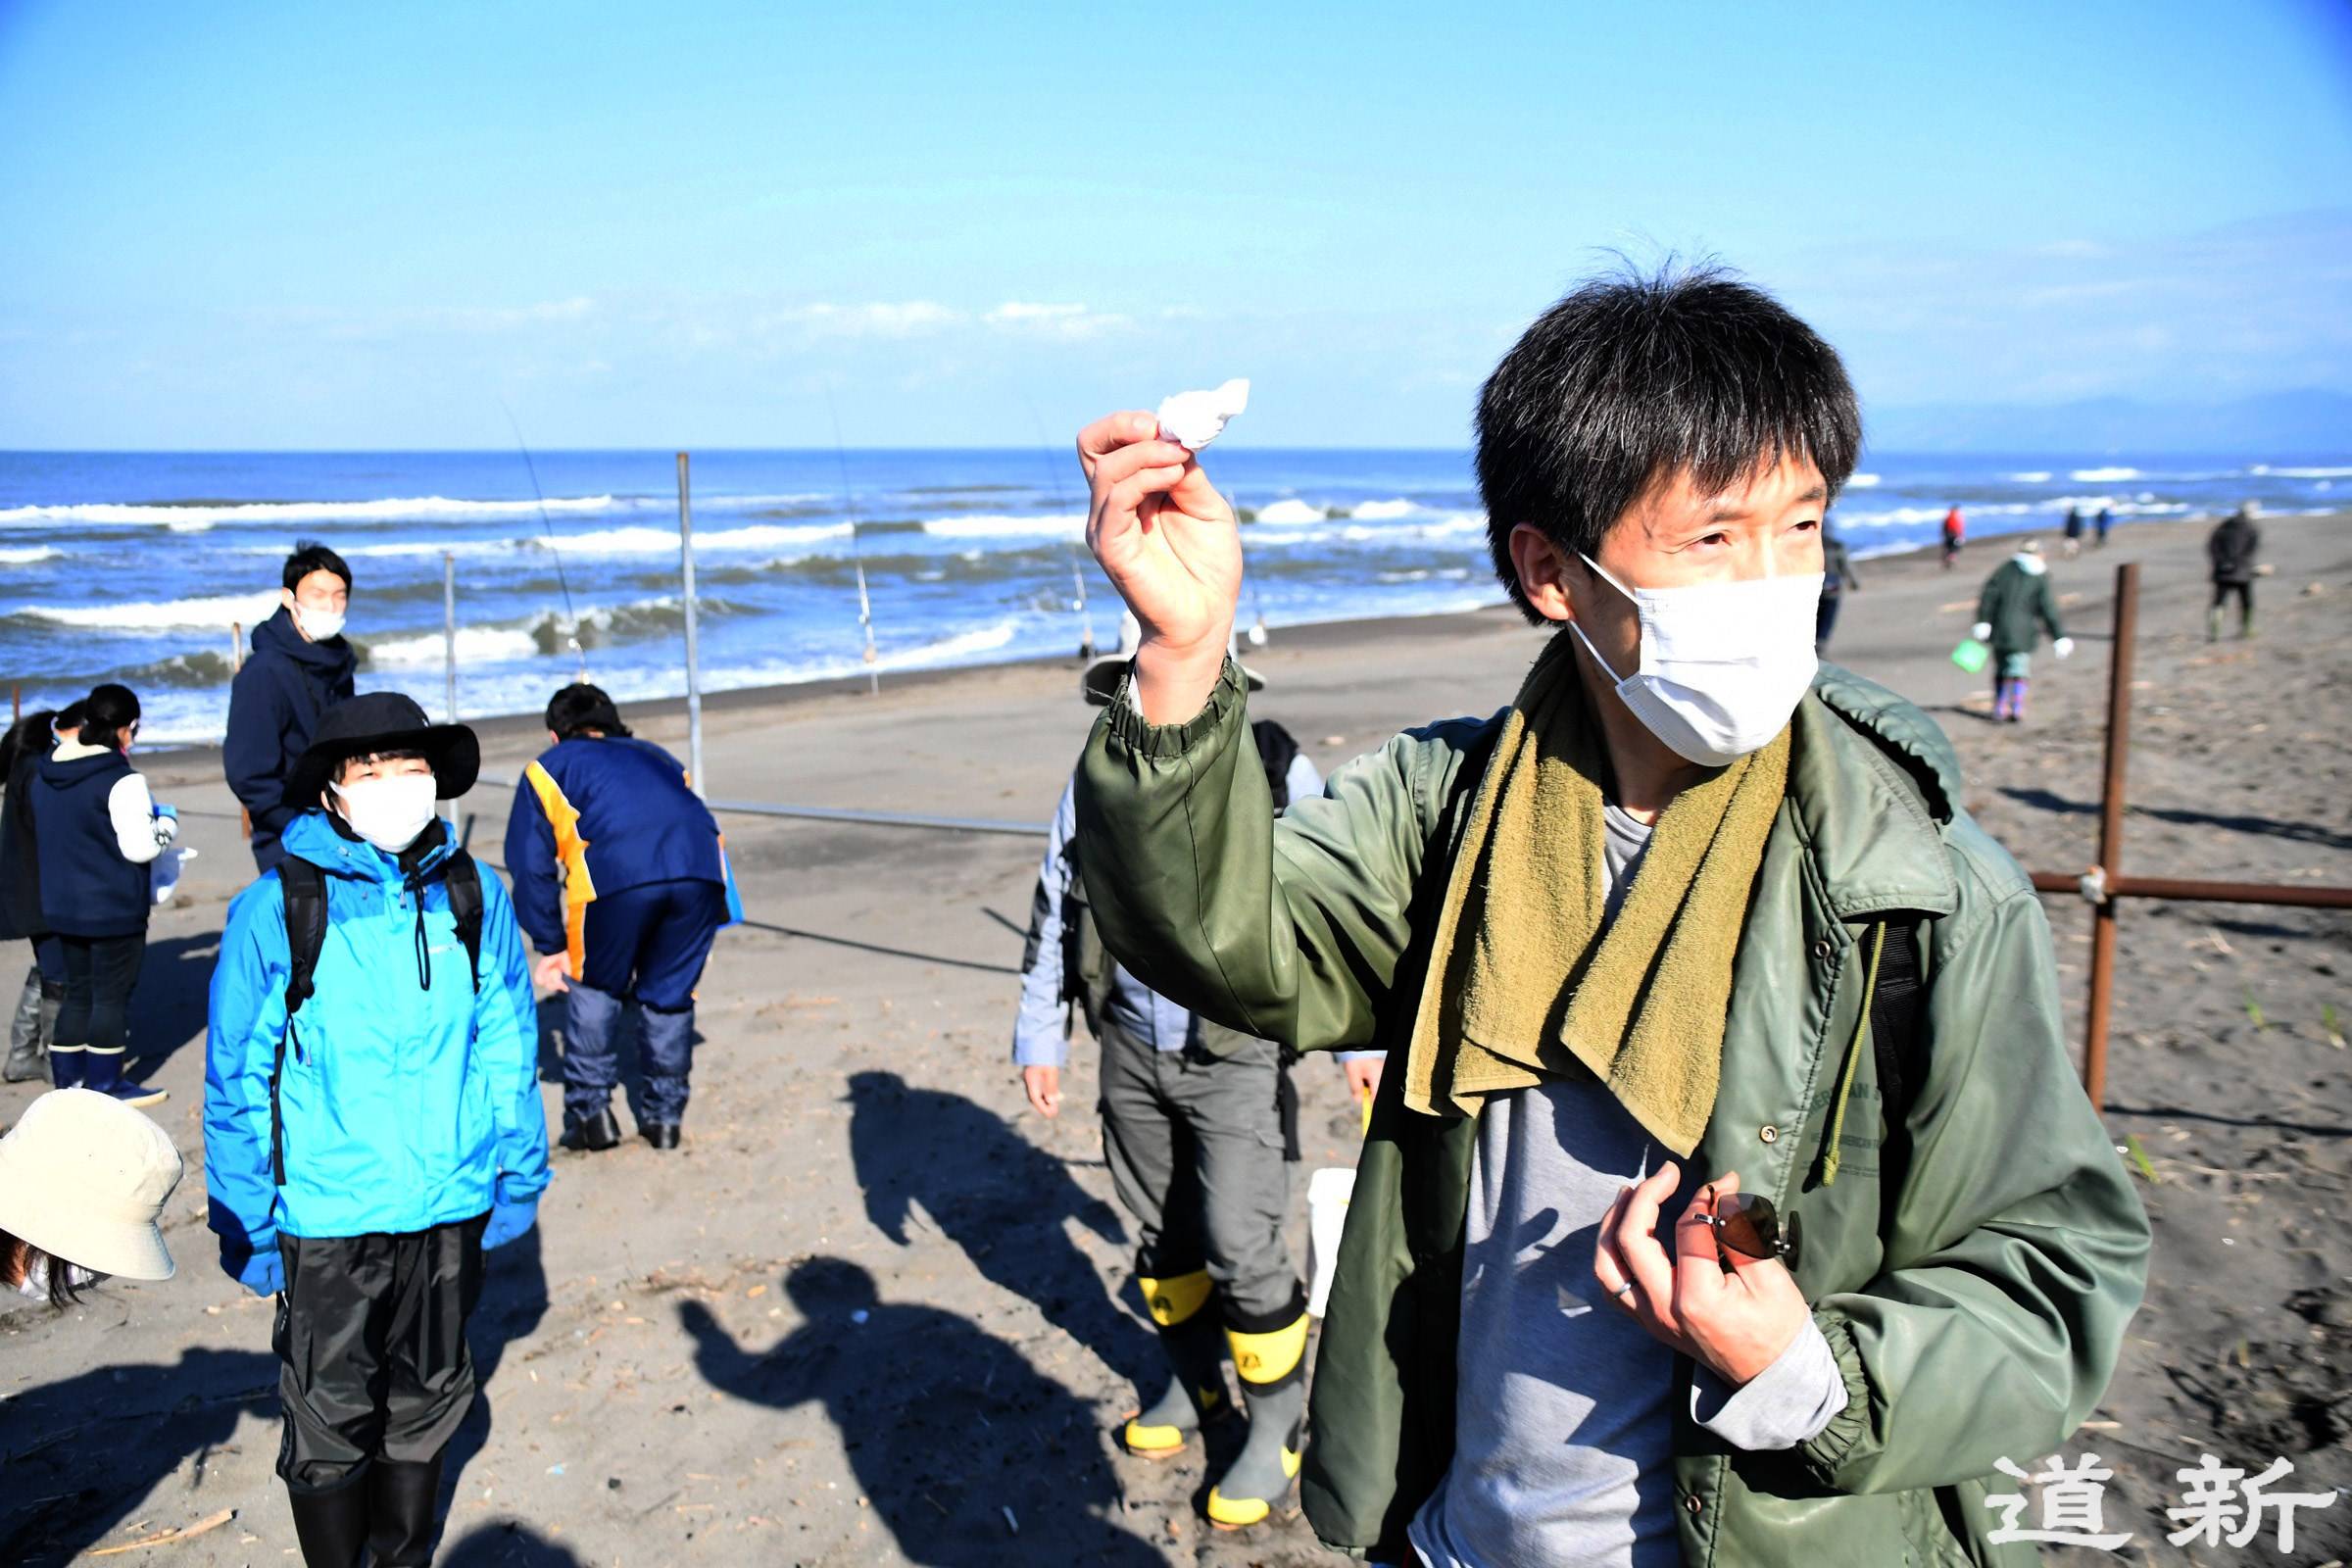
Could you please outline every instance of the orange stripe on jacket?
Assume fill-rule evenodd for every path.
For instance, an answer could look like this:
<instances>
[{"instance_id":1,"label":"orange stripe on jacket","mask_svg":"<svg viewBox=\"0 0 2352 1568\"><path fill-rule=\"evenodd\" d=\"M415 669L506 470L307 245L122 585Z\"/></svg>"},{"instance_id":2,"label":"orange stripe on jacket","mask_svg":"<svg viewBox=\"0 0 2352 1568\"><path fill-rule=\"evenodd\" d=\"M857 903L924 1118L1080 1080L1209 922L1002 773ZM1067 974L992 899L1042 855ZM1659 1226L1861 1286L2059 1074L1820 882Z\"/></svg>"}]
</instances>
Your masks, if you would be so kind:
<instances>
[{"instance_id":1,"label":"orange stripe on jacket","mask_svg":"<svg viewBox=\"0 0 2352 1568\"><path fill-rule=\"evenodd\" d=\"M567 975L574 980L583 979L586 906L597 898L585 858L589 843L578 831L580 813L544 766L534 760L524 772L553 829L564 890Z\"/></svg>"}]
</instances>

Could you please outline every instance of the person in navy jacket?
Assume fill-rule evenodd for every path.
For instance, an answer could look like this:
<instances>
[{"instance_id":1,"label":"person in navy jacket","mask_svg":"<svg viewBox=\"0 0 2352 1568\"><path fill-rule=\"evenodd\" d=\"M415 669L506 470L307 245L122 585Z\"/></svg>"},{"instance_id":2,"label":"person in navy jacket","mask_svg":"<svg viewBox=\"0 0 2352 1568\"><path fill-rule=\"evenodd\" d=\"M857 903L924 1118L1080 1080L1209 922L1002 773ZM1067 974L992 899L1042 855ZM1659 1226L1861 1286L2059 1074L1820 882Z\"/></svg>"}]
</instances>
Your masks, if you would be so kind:
<instances>
[{"instance_id":1,"label":"person in navy jacket","mask_svg":"<svg viewBox=\"0 0 2352 1568\"><path fill-rule=\"evenodd\" d=\"M527 958L505 888L466 858L434 802L464 795L478 774L478 742L466 726L430 724L413 700L377 692L331 709L287 780L287 799L310 803L286 824L283 859L231 902L211 992L204 1124L211 1227L220 1237L222 1268L258 1296L278 1295L274 1333L285 1425L278 1459L306 1564L356 1568L369 1548L377 1565L428 1563L445 1448L472 1404L477 1380L465 1334L483 1283L482 1252L527 1232L549 1176L546 1127L537 1079L537 1019ZM295 925L313 933L309 992L296 985ZM469 954L465 906L479 911Z\"/></svg>"},{"instance_id":2,"label":"person in navy jacket","mask_svg":"<svg viewBox=\"0 0 2352 1568\"><path fill-rule=\"evenodd\" d=\"M253 629L251 654L233 679L222 759L227 783L251 818L251 846L259 870L269 871L281 857L280 834L293 818L316 804L294 798L285 788L288 774L309 744L324 710L354 694L355 649L342 635L352 582L350 568L338 554L323 545L305 542L284 562L279 610Z\"/></svg>"},{"instance_id":3,"label":"person in navy jacket","mask_svg":"<svg viewBox=\"0 0 2352 1568\"><path fill-rule=\"evenodd\" d=\"M136 695L122 685L100 684L84 701L82 725L74 741L62 741L34 764L31 798L41 915L59 945L65 987L49 1054L54 1085L91 1089L138 1107L162 1102L168 1095L123 1077L128 1042L128 1004L141 968L151 906L150 864L177 836L176 818L157 813L147 783L126 759L139 727L141 711Z\"/></svg>"},{"instance_id":4,"label":"person in navy jacket","mask_svg":"<svg viewBox=\"0 0 2352 1568\"><path fill-rule=\"evenodd\" d=\"M535 972L543 989L567 991L564 1147L585 1151L609 1150L622 1137L610 1102L617 1080L616 1026L623 1001L634 999L642 1009L645 1078L640 1132L657 1149L675 1149L689 1091L693 1035L693 996L716 932L728 917L725 866L718 829L678 760L657 746L633 737L605 691L576 683L556 692L545 712L553 746L526 768L508 826L504 852L521 924L540 954Z\"/></svg>"}]
</instances>

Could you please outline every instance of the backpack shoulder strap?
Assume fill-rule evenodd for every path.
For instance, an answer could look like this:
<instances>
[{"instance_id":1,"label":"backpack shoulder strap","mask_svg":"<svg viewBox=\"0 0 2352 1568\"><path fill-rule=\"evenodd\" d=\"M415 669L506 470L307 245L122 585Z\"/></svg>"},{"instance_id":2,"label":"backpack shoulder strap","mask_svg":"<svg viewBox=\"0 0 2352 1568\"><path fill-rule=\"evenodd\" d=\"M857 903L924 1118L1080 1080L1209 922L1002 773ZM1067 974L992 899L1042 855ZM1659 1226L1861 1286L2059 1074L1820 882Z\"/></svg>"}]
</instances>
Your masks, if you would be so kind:
<instances>
[{"instance_id":1,"label":"backpack shoulder strap","mask_svg":"<svg viewBox=\"0 0 2352 1568\"><path fill-rule=\"evenodd\" d=\"M327 897L324 872L312 862L288 855L278 865L288 941L289 974L285 989L286 1013L290 1019L312 994L315 971L323 945L327 924Z\"/></svg>"},{"instance_id":2,"label":"backpack shoulder strap","mask_svg":"<svg viewBox=\"0 0 2352 1568\"><path fill-rule=\"evenodd\" d=\"M1924 1002L1917 925L1891 919L1886 922L1876 989L1872 997L1870 1030L1884 1113L1890 1128L1902 1126L1925 1070L1921 1054L1921 1017Z\"/></svg>"},{"instance_id":3,"label":"backpack shoulder strap","mask_svg":"<svg viewBox=\"0 0 2352 1568\"><path fill-rule=\"evenodd\" d=\"M484 916L483 895L478 863L464 848L453 849L445 867L445 884L451 911L460 938L467 954L473 988L478 992L480 984L480 961Z\"/></svg>"}]
</instances>

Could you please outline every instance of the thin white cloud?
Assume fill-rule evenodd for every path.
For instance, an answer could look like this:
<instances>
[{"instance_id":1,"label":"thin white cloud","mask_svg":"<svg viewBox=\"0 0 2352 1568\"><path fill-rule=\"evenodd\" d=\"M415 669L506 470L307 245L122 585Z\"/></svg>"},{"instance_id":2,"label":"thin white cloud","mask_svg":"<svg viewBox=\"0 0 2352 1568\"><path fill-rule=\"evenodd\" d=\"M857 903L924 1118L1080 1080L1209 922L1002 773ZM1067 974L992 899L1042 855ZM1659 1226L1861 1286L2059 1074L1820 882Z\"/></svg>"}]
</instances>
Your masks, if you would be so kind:
<instances>
[{"instance_id":1,"label":"thin white cloud","mask_svg":"<svg viewBox=\"0 0 2352 1568\"><path fill-rule=\"evenodd\" d=\"M850 304L819 302L790 307L768 316L770 325L795 324L824 335L858 337L906 337L936 331L960 323L965 319L963 313L934 301L918 301Z\"/></svg>"},{"instance_id":2,"label":"thin white cloud","mask_svg":"<svg viewBox=\"0 0 2352 1568\"><path fill-rule=\"evenodd\" d=\"M1031 332L1065 339L1087 338L1125 329L1133 323L1124 314L1097 312L1080 303L1046 303L1007 301L985 314L983 320L994 328Z\"/></svg>"}]
</instances>

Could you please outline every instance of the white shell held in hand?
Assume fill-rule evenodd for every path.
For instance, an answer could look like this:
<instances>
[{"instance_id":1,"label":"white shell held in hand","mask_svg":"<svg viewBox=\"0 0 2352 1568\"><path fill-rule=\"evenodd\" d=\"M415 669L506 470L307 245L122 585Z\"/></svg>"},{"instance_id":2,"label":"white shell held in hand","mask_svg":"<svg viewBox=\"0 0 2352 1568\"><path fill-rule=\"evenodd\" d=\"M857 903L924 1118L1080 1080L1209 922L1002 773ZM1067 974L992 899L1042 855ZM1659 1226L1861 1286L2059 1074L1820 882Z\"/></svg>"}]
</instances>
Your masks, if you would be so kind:
<instances>
[{"instance_id":1,"label":"white shell held in hand","mask_svg":"<svg viewBox=\"0 0 2352 1568\"><path fill-rule=\"evenodd\" d=\"M1199 452L1216 439L1228 422L1246 409L1250 387L1248 378L1230 379L1214 390L1182 392L1164 399L1157 413L1160 438L1183 445L1190 451Z\"/></svg>"}]
</instances>

